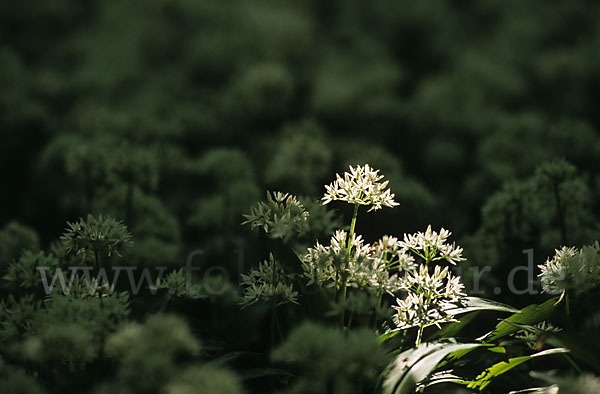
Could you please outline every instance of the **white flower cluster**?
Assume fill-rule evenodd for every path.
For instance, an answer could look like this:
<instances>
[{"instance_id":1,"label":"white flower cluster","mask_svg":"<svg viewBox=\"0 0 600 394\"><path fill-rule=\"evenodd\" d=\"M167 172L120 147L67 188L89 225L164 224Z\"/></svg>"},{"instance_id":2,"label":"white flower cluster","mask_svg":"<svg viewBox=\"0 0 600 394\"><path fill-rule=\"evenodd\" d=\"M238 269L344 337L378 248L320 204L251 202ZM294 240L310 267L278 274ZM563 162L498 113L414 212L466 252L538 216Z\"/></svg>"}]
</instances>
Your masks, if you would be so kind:
<instances>
[{"instance_id":1,"label":"white flower cluster","mask_svg":"<svg viewBox=\"0 0 600 394\"><path fill-rule=\"evenodd\" d=\"M335 200L345 201L352 204L371 206L370 211L374 211L382 208L383 206L392 207L399 205L394 199L394 195L387 189L388 181L380 182L384 176L379 174L379 170L374 170L367 163L363 166L349 167L351 173L345 172L343 177L337 174L335 182L325 186L326 192L322 200L324 205Z\"/></svg>"},{"instance_id":2,"label":"white flower cluster","mask_svg":"<svg viewBox=\"0 0 600 394\"><path fill-rule=\"evenodd\" d=\"M546 260L544 264L538 266L542 272L538 276L540 277L543 290L545 292L553 294L559 293L566 289L567 269L567 259L576 256L578 252L576 248L572 247L562 247L560 250L556 249L553 257Z\"/></svg>"},{"instance_id":3,"label":"white flower cluster","mask_svg":"<svg viewBox=\"0 0 600 394\"><path fill-rule=\"evenodd\" d=\"M586 245L579 249L569 247L565 247L556 251L555 255L538 267L542 270L540 275L542 287L544 292L556 294L567 292L573 292L576 294L581 294L596 289L600 288L600 245L597 241L590 245Z\"/></svg>"},{"instance_id":4,"label":"white flower cluster","mask_svg":"<svg viewBox=\"0 0 600 394\"><path fill-rule=\"evenodd\" d=\"M353 234L351 245L350 256L347 252L348 233L343 230L337 230L331 238L329 246L321 245L318 240L314 248L309 248L306 255L301 258L305 275L309 280L308 285L315 283L321 285L327 282L338 282L339 271L348 272L350 264L355 267L364 263L368 257L369 245L365 245L360 235Z\"/></svg>"},{"instance_id":5,"label":"white flower cluster","mask_svg":"<svg viewBox=\"0 0 600 394\"><path fill-rule=\"evenodd\" d=\"M315 283L321 285L328 283L335 285L339 283L339 275L344 275L348 286L367 289L372 291L381 290L393 294L401 289L401 279L391 270L403 271L413 269L414 265L414 258L402 249L397 238L386 236L372 245L364 243L361 236L354 234L351 243L350 256L347 252L347 245L348 233L339 229L331 239L329 247L317 243L314 248L309 248L307 254L302 258L305 275L309 280L308 285Z\"/></svg>"},{"instance_id":6,"label":"white flower cluster","mask_svg":"<svg viewBox=\"0 0 600 394\"><path fill-rule=\"evenodd\" d=\"M375 266L381 266L387 269L392 268L397 268L403 270L411 270L415 268L415 260L413 256L409 254L407 249L398 238L392 236L384 235L380 240L373 244L370 250L370 256L373 258Z\"/></svg>"},{"instance_id":7,"label":"white flower cluster","mask_svg":"<svg viewBox=\"0 0 600 394\"><path fill-rule=\"evenodd\" d=\"M369 252L369 257L371 260L371 271L369 274L370 285L375 288L379 288L392 295L400 290L403 286L400 274L416 269L414 257L404 248L396 237L385 235L371 246ZM392 274L391 271L398 271Z\"/></svg>"},{"instance_id":8,"label":"white flower cluster","mask_svg":"<svg viewBox=\"0 0 600 394\"><path fill-rule=\"evenodd\" d=\"M297 303L298 292L294 290L292 282L294 275L287 273L271 253L269 259L260 263L258 269L252 269L248 275L242 274L242 286L244 286L244 293L242 298L241 305L245 307L259 301L273 302L277 305L281 305L287 303Z\"/></svg>"},{"instance_id":9,"label":"white flower cluster","mask_svg":"<svg viewBox=\"0 0 600 394\"><path fill-rule=\"evenodd\" d=\"M401 247L408 249L428 262L444 259L453 264L457 262L465 260L462 256L463 249L455 245L454 243L450 244L446 242L452 233L442 228L439 233L432 230L431 225L429 225L426 231L413 234L404 234L404 240L400 242Z\"/></svg>"},{"instance_id":10,"label":"white flower cluster","mask_svg":"<svg viewBox=\"0 0 600 394\"><path fill-rule=\"evenodd\" d=\"M446 266L443 270L439 265L435 267L433 274L430 274L428 269L425 265L421 265L419 270L407 273L402 282L404 287L409 292L405 299L397 299L397 305L392 307L398 312L393 318L397 330L418 326L423 327L435 324L439 327L439 323L451 322L455 320L451 310L460 306L461 301L466 295L463 291L464 287L460 281L460 277L453 276Z\"/></svg>"}]
</instances>

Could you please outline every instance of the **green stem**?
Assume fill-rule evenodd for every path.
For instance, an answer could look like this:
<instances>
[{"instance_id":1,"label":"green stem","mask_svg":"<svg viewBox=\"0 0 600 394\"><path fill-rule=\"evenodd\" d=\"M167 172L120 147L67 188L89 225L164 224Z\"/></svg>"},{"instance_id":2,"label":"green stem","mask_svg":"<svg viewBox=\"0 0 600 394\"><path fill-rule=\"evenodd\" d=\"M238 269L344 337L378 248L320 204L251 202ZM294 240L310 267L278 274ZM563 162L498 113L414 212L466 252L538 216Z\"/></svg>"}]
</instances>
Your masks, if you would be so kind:
<instances>
[{"instance_id":1,"label":"green stem","mask_svg":"<svg viewBox=\"0 0 600 394\"><path fill-rule=\"evenodd\" d=\"M345 275L342 281L342 308L340 316L340 326L344 328L345 319L346 301L346 297L347 289Z\"/></svg>"},{"instance_id":2,"label":"green stem","mask_svg":"<svg viewBox=\"0 0 600 394\"><path fill-rule=\"evenodd\" d=\"M335 274L334 288L333 291L333 303L335 303L337 299L338 286L339 278L339 272L341 268L342 267L338 267Z\"/></svg>"},{"instance_id":3,"label":"green stem","mask_svg":"<svg viewBox=\"0 0 600 394\"><path fill-rule=\"evenodd\" d=\"M352 244L352 240L354 235L359 206L359 204L354 204L354 210L350 230L347 241L347 257L348 263L350 260ZM342 311L340 317L340 324L343 328L345 319L346 302L347 286L346 275L342 275Z\"/></svg>"},{"instance_id":4,"label":"green stem","mask_svg":"<svg viewBox=\"0 0 600 394\"><path fill-rule=\"evenodd\" d=\"M273 347L277 343L275 338L276 334L276 330L280 331L280 327L278 330L278 323L276 313L276 303L274 295L271 299L271 307L272 311L271 322L271 338ZM274 287L277 282L277 265L276 261L273 261L272 276L271 280Z\"/></svg>"},{"instance_id":5,"label":"green stem","mask_svg":"<svg viewBox=\"0 0 600 394\"><path fill-rule=\"evenodd\" d=\"M563 354L563 355L565 358L578 374L582 374L583 373L581 369L567 354Z\"/></svg>"},{"instance_id":6,"label":"green stem","mask_svg":"<svg viewBox=\"0 0 600 394\"><path fill-rule=\"evenodd\" d=\"M275 314L275 310L276 309L272 308L271 313L271 324L270 330L271 344L274 348L276 344L276 329Z\"/></svg>"},{"instance_id":7,"label":"green stem","mask_svg":"<svg viewBox=\"0 0 600 394\"><path fill-rule=\"evenodd\" d=\"M374 310L373 323L373 328L376 329L377 327L379 313L381 309L381 304L383 295L383 291L381 288L378 292L378 300L375 311Z\"/></svg>"},{"instance_id":8,"label":"green stem","mask_svg":"<svg viewBox=\"0 0 600 394\"><path fill-rule=\"evenodd\" d=\"M569 292L565 290L565 308L567 321L567 325L570 331L572 332L573 330L573 326L571 318L570 307L570 301Z\"/></svg>"},{"instance_id":9,"label":"green stem","mask_svg":"<svg viewBox=\"0 0 600 394\"><path fill-rule=\"evenodd\" d=\"M279 334L280 343L284 341L284 337L283 333L276 310L273 311L274 315L275 325L277 330L278 336Z\"/></svg>"},{"instance_id":10,"label":"green stem","mask_svg":"<svg viewBox=\"0 0 600 394\"><path fill-rule=\"evenodd\" d=\"M415 344L417 346L419 346L421 343L424 327L425 326L420 325L419 327L417 336Z\"/></svg>"},{"instance_id":11,"label":"green stem","mask_svg":"<svg viewBox=\"0 0 600 394\"><path fill-rule=\"evenodd\" d=\"M349 330L351 326L354 314L354 312L351 312L349 317L347 329Z\"/></svg>"},{"instance_id":12,"label":"green stem","mask_svg":"<svg viewBox=\"0 0 600 394\"><path fill-rule=\"evenodd\" d=\"M97 250L94 251L95 261L96 267L98 271L98 275L97 276L98 280L97 284L98 288L98 292L100 309L101 313L104 313L103 308L104 310L103 303L103 296L102 291L100 288L101 283L100 266L100 261L99 254ZM105 319L103 318L101 323L102 329L100 333L100 341L99 358L102 359L104 355L105 333Z\"/></svg>"},{"instance_id":13,"label":"green stem","mask_svg":"<svg viewBox=\"0 0 600 394\"><path fill-rule=\"evenodd\" d=\"M100 259L98 251L94 251L96 270L97 268L97 279L98 277L97 285L99 297L100 307L102 308L103 306L102 291L100 287L102 283L101 282L102 277L100 274Z\"/></svg>"},{"instance_id":14,"label":"green stem","mask_svg":"<svg viewBox=\"0 0 600 394\"><path fill-rule=\"evenodd\" d=\"M99 260L99 254L97 250L94 250L95 262L96 268L99 272L100 265Z\"/></svg>"},{"instance_id":15,"label":"green stem","mask_svg":"<svg viewBox=\"0 0 600 394\"><path fill-rule=\"evenodd\" d=\"M359 205L360 204L355 204L352 220L351 224L350 231L347 242L347 254L349 258L351 253L352 242L351 242L355 231L355 227L358 213Z\"/></svg>"}]
</instances>

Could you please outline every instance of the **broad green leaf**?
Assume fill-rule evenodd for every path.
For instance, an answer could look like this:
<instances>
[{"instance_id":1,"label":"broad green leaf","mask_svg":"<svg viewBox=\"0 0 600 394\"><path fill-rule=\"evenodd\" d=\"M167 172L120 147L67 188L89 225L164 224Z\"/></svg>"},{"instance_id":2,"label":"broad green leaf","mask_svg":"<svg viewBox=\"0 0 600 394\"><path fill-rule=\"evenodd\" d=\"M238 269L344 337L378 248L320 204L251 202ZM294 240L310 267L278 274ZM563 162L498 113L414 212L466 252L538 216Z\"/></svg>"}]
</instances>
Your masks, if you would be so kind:
<instances>
[{"instance_id":1,"label":"broad green leaf","mask_svg":"<svg viewBox=\"0 0 600 394\"><path fill-rule=\"evenodd\" d=\"M507 372L517 366L534 358L555 354L560 354L568 352L568 349L562 348L555 348L536 353L528 356L523 356L511 358L507 361L500 362L486 369L481 373L479 374L477 378L471 381L464 381L463 383L469 388L482 390L490 384L493 379Z\"/></svg>"},{"instance_id":2,"label":"broad green leaf","mask_svg":"<svg viewBox=\"0 0 600 394\"><path fill-rule=\"evenodd\" d=\"M471 343L464 344L450 343L424 343L415 348L410 349L400 354L391 362L386 371L382 389L382 394L402 394L413 393L417 384L428 376L448 354L462 350L481 346L481 344Z\"/></svg>"},{"instance_id":3,"label":"broad green leaf","mask_svg":"<svg viewBox=\"0 0 600 394\"><path fill-rule=\"evenodd\" d=\"M438 366L440 368L448 364L461 358L477 348L470 348L468 349L463 349L450 353ZM486 347L490 351L497 353L506 353L506 349L504 347L498 346L493 347L491 344L481 344L481 347Z\"/></svg>"},{"instance_id":4,"label":"broad green leaf","mask_svg":"<svg viewBox=\"0 0 600 394\"><path fill-rule=\"evenodd\" d=\"M551 387L535 387L537 388L532 388L509 392L508 394L515 394L530 393L539 394L544 393L549 394L555 392L550 390Z\"/></svg>"},{"instance_id":5,"label":"broad green leaf","mask_svg":"<svg viewBox=\"0 0 600 394\"><path fill-rule=\"evenodd\" d=\"M456 315L476 311L487 310L504 312L515 313L520 313L519 310L507 305L494 301L482 298L476 297L466 297L463 303L464 305L460 307L451 309L447 311L450 314Z\"/></svg>"},{"instance_id":6,"label":"broad green leaf","mask_svg":"<svg viewBox=\"0 0 600 394\"><path fill-rule=\"evenodd\" d=\"M402 332L399 330L395 331L393 331L386 333L383 334L378 337L379 342L382 343L394 337L400 333Z\"/></svg>"},{"instance_id":7,"label":"broad green leaf","mask_svg":"<svg viewBox=\"0 0 600 394\"><path fill-rule=\"evenodd\" d=\"M510 334L520 330L521 329L514 324L529 325L533 325L547 319L554 311L556 307L557 296L539 305L535 304L530 305L521 310L520 313L512 315L498 324L494 330L483 336L477 339L487 342L491 342Z\"/></svg>"},{"instance_id":8,"label":"broad green leaf","mask_svg":"<svg viewBox=\"0 0 600 394\"><path fill-rule=\"evenodd\" d=\"M453 374L451 369L448 371L443 371L432 374L429 378L424 380L418 384L417 390L423 388L429 387L437 384L446 383L456 383L461 384L465 381L458 376Z\"/></svg>"},{"instance_id":9,"label":"broad green leaf","mask_svg":"<svg viewBox=\"0 0 600 394\"><path fill-rule=\"evenodd\" d=\"M443 328L430 336L428 340L434 340L438 339L456 337L459 332L470 323L478 314L481 310L488 310L504 312L520 313L520 311L510 306L486 299L475 297L467 297L464 307L453 309L449 311L454 314L469 313L455 322L447 325Z\"/></svg>"},{"instance_id":10,"label":"broad green leaf","mask_svg":"<svg viewBox=\"0 0 600 394\"><path fill-rule=\"evenodd\" d=\"M454 351L447 355L447 356L439 365L440 368L456 360L461 358L472 351L477 348L467 348L465 349L461 349Z\"/></svg>"},{"instance_id":11,"label":"broad green leaf","mask_svg":"<svg viewBox=\"0 0 600 394\"><path fill-rule=\"evenodd\" d=\"M462 301L462 306L450 308L444 311L450 315L459 315L471 312L486 310L495 311L514 313L520 313L519 310L504 304L497 302L477 297L465 297ZM407 326L404 328L411 328L417 326L415 324L411 326Z\"/></svg>"}]
</instances>

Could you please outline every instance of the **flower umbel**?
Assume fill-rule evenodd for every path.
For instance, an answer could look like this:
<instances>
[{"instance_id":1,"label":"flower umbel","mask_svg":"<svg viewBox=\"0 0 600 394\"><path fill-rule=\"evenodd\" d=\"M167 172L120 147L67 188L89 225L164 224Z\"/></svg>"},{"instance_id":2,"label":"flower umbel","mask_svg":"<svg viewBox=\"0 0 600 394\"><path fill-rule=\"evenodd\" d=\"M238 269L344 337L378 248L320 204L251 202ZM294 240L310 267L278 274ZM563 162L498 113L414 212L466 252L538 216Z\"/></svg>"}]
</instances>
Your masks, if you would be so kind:
<instances>
[{"instance_id":1,"label":"flower umbel","mask_svg":"<svg viewBox=\"0 0 600 394\"><path fill-rule=\"evenodd\" d=\"M364 265L368 258L370 245L364 244L361 235L353 234L350 244L351 252L349 256L347 252L348 238L348 232L341 230L337 230L331 239L329 246L321 245L318 241L313 248L309 248L306 254L301 258L305 275L309 280L308 285L315 283L321 285L329 281L334 282L338 286L337 276L342 273L348 277L347 280L352 280L351 275L352 271L356 271L358 267Z\"/></svg>"},{"instance_id":2,"label":"flower umbel","mask_svg":"<svg viewBox=\"0 0 600 394\"><path fill-rule=\"evenodd\" d=\"M557 294L563 291L573 291L577 295L589 290L600 287L600 244L596 241L594 244L584 246L580 249L565 247L556 251L555 255L540 266L541 272L540 276L543 289L545 292Z\"/></svg>"},{"instance_id":3,"label":"flower umbel","mask_svg":"<svg viewBox=\"0 0 600 394\"><path fill-rule=\"evenodd\" d=\"M397 268L401 270L413 270L415 267L415 260L413 256L408 253L408 249L401 243L398 238L391 236L385 235L371 246L370 255L374 262L375 266L385 267L386 269Z\"/></svg>"},{"instance_id":4,"label":"flower umbel","mask_svg":"<svg viewBox=\"0 0 600 394\"><path fill-rule=\"evenodd\" d=\"M452 310L460 305L461 299L467 295L463 291L463 286L458 276L453 276L446 266L443 270L439 265L435 267L433 274L430 274L428 269L425 265L421 265L418 271L408 272L403 280L403 285L408 291L407 297L403 299L397 299L397 305L392 307L398 312L393 318L397 329L404 329L416 326L423 327L434 325L438 326L442 323L455 321Z\"/></svg>"},{"instance_id":5,"label":"flower umbel","mask_svg":"<svg viewBox=\"0 0 600 394\"><path fill-rule=\"evenodd\" d=\"M553 257L546 260L544 264L538 266L542 272L538 275L541 279L542 288L544 292L553 293L559 293L566 289L565 279L566 281L567 259L576 255L578 251L573 247L562 247L560 250L556 249Z\"/></svg>"},{"instance_id":6,"label":"flower umbel","mask_svg":"<svg viewBox=\"0 0 600 394\"><path fill-rule=\"evenodd\" d=\"M345 201L351 204L360 205L371 206L369 211L374 211L382 208L383 206L392 207L399 205L394 199L394 195L387 189L388 181L381 182L384 176L379 174L379 170L374 170L367 163L363 166L349 167L350 172L345 172L343 177L337 174L335 182L325 186L326 192L322 199L324 205L335 200Z\"/></svg>"},{"instance_id":7,"label":"flower umbel","mask_svg":"<svg viewBox=\"0 0 600 394\"><path fill-rule=\"evenodd\" d=\"M439 233L432 230L430 224L425 232L419 232L414 234L404 235L404 240L399 243L401 247L410 250L418 256L422 258L427 262L435 261L444 259L453 265L457 262L466 260L462 256L462 248L453 244L445 243L452 233L446 229L442 228Z\"/></svg>"}]
</instances>

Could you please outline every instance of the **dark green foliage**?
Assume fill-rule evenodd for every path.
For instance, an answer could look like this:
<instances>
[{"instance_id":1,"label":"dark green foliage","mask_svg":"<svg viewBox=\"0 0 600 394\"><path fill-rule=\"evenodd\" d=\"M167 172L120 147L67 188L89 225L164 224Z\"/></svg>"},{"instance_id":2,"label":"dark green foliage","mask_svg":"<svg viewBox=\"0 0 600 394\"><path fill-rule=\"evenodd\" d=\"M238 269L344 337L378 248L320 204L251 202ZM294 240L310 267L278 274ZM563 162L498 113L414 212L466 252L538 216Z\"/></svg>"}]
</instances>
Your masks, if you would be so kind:
<instances>
[{"instance_id":1,"label":"dark green foliage","mask_svg":"<svg viewBox=\"0 0 600 394\"><path fill-rule=\"evenodd\" d=\"M279 136L279 142L273 145L272 157L266 168L265 179L268 185L275 185L279 188L296 194L315 195L320 192L320 186L314 180L326 180L333 157L333 148L328 140L324 128L314 120L307 119L297 123L285 125Z\"/></svg>"},{"instance_id":2,"label":"dark green foliage","mask_svg":"<svg viewBox=\"0 0 600 394\"><path fill-rule=\"evenodd\" d=\"M199 343L192 335L184 322L173 316L163 316L157 315L152 317L143 325L131 323L122 327L106 340L106 352L108 356L116 358L121 365L115 384L119 387L129 387L136 392L153 392L167 383L170 377L176 373L176 360L178 356L197 353L200 349ZM146 378L142 380L139 379L141 373Z\"/></svg>"},{"instance_id":3,"label":"dark green foliage","mask_svg":"<svg viewBox=\"0 0 600 394\"><path fill-rule=\"evenodd\" d=\"M509 272L517 266L527 266L528 260L523 251L529 248L535 252L534 258L536 263L546 256L553 255L552 250L561 246L580 245L589 243L598 238L599 229L593 209L592 190L589 180L578 174L574 166L563 160L556 160L541 164L529 178L522 181L507 181L502 189L491 196L482 209L482 224L478 232L468 238L463 242L470 264L490 266L494 275L488 276L481 284L488 292L495 286L503 286ZM527 283L520 281L519 289L525 288ZM465 270L465 275L469 275L469 270ZM489 282L493 278L497 279L493 282Z\"/></svg>"},{"instance_id":4,"label":"dark green foliage","mask_svg":"<svg viewBox=\"0 0 600 394\"><path fill-rule=\"evenodd\" d=\"M305 323L294 330L284 345L274 350L272 356L275 361L284 362L296 366L301 375L294 385L294 393L361 393L368 392L373 385L377 376L377 372L386 361L386 355L378 345L376 336L367 330L357 330L345 334L337 329L325 327L312 323Z\"/></svg>"},{"instance_id":5,"label":"dark green foliage","mask_svg":"<svg viewBox=\"0 0 600 394\"><path fill-rule=\"evenodd\" d=\"M37 383L35 379L28 375L23 369L17 368L6 365L4 361L0 358L0 389L3 393L26 394L41 394L45 393L41 386Z\"/></svg>"},{"instance_id":6,"label":"dark green foliage","mask_svg":"<svg viewBox=\"0 0 600 394\"><path fill-rule=\"evenodd\" d=\"M39 247L39 239L37 233L30 228L13 221L0 230L0 265L2 271L10 261L19 257L24 250L36 251Z\"/></svg>"},{"instance_id":7,"label":"dark green foliage","mask_svg":"<svg viewBox=\"0 0 600 394\"><path fill-rule=\"evenodd\" d=\"M33 320L41 306L41 301L35 299L34 295L26 295L17 300L10 294L7 299L0 302L0 313L2 317L0 329L0 340L7 345L26 336L30 331Z\"/></svg>"},{"instance_id":8,"label":"dark green foliage","mask_svg":"<svg viewBox=\"0 0 600 394\"><path fill-rule=\"evenodd\" d=\"M230 371L222 369L216 369L204 366L193 366L184 370L170 381L165 387L164 393L169 394L239 394L243 393L242 387L238 377Z\"/></svg>"},{"instance_id":9,"label":"dark green foliage","mask_svg":"<svg viewBox=\"0 0 600 394\"><path fill-rule=\"evenodd\" d=\"M41 290L41 285L40 274L36 267L46 267L50 270L50 274L54 273L56 269L60 267L60 262L55 256L42 251L35 253L28 250L23 253L19 259L9 264L7 271L3 278L9 287L14 291L24 291L35 292Z\"/></svg>"},{"instance_id":10,"label":"dark green foliage","mask_svg":"<svg viewBox=\"0 0 600 394\"><path fill-rule=\"evenodd\" d=\"M546 318L564 331L539 337L532 346L569 348L573 363L558 356L519 365L486 387L492 393L557 383L561 392L594 392L600 372L597 337L598 241L600 237L600 117L597 107L600 88L600 3L590 0L562 2L507 0L453 2L448 0L417 2L406 0L276 2L268 0L147 0L143 2L84 0L0 1L0 393L264 393L289 392L373 392L383 367L375 360L382 353L410 351L416 334L408 329L377 348L364 328L383 330L391 321L393 299L404 294L373 296L350 289L346 299L332 289L302 283L300 256L318 241L325 245L336 230L348 228L352 208L338 202L321 206L322 186L351 164L368 163L386 174L400 207L357 219L366 244L388 234L399 236L432 226L452 229L468 260L455 267L469 291L518 307L545 306ZM291 277L298 300L273 308L267 301L240 310L241 278L272 254ZM531 272L517 271L515 288L541 290L537 266L563 245L582 250L567 265L568 290L555 306L547 294L513 294L506 280L514 268L531 264ZM506 357L479 348L447 367L468 381L487 368L511 358L532 355L523 342L504 335ZM498 326L508 333L536 323L529 315L500 323L486 310L459 327L439 335L473 340ZM275 364L268 356L273 348L302 350L299 337L321 350L317 359ZM49 283L60 273L72 286L66 295L59 279L50 293L45 291L38 268L44 268ZM115 267L129 267L141 290L134 295L126 270L113 282ZM117 337L129 340L117 357L109 346ZM270 195L259 204L264 190L280 190L298 197ZM424 391L450 392L463 387L432 385ZM528 369L557 370L557 376L530 375ZM345 315L347 331L326 328ZM198 270L189 275L182 268L189 256ZM325 324L296 328L306 318ZM71 275L74 266L85 266L91 280L81 271ZM424 338L432 338L439 332L431 325ZM151 281L139 282L145 267ZM108 278L96 277L104 267Z\"/></svg>"}]
</instances>

